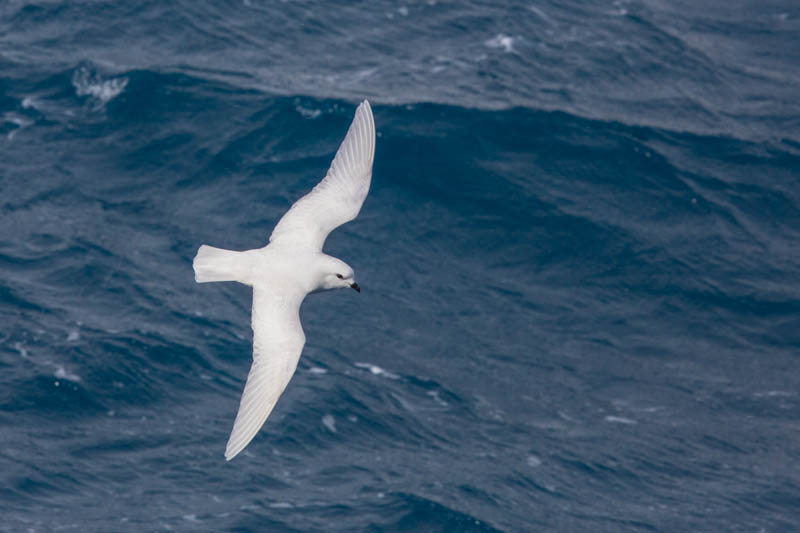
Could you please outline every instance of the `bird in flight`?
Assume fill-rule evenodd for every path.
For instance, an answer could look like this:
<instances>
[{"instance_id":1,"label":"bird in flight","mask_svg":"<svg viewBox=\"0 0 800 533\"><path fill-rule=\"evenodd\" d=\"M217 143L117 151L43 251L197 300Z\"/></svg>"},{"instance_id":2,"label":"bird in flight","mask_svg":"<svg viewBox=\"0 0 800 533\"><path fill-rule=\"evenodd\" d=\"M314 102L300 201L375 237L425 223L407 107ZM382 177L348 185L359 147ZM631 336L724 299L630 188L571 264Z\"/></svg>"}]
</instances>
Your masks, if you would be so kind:
<instances>
[{"instance_id":1,"label":"bird in flight","mask_svg":"<svg viewBox=\"0 0 800 533\"><path fill-rule=\"evenodd\" d=\"M236 281L253 287L251 326L253 330L253 361L240 402L239 409L225 451L225 460L231 460L246 447L263 425L295 371L305 342L299 311L302 302L309 293L342 288L351 288L360 292L353 269L343 261L323 253L323 244L330 232L358 215L370 187L375 145L375 127L370 105L365 99L357 109L352 123L324 179L290 208L275 227L266 247L244 251L232 251L201 245L193 262L196 283Z\"/></svg>"}]
</instances>

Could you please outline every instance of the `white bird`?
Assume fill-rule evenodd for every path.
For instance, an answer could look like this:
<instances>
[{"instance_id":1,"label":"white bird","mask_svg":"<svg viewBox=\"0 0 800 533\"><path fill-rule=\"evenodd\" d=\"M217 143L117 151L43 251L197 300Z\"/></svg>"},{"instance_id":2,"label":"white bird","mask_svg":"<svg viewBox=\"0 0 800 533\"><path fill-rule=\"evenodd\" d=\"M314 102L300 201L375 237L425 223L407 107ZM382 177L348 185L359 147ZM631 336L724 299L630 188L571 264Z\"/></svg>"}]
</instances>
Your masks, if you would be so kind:
<instances>
[{"instance_id":1,"label":"white bird","mask_svg":"<svg viewBox=\"0 0 800 533\"><path fill-rule=\"evenodd\" d=\"M261 428L295 372L305 341L299 315L300 305L308 293L350 287L360 292L352 268L342 261L322 252L323 243L331 230L357 217L370 187L375 144L375 126L369 102L365 100L357 108L354 119L324 179L291 207L274 228L267 247L238 252L201 245L193 262L196 282L236 281L253 287L253 298L251 323L253 331L253 361L240 402L239 409L225 451L225 459L229 461L245 448Z\"/></svg>"}]
</instances>

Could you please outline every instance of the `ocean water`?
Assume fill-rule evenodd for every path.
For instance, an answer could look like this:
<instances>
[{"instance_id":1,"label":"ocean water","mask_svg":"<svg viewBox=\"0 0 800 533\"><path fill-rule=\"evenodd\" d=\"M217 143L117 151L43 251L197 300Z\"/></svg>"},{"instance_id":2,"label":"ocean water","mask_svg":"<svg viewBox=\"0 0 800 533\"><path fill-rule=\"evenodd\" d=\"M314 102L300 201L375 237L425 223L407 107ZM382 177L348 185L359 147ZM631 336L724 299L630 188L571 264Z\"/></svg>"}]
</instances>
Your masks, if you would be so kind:
<instances>
[{"instance_id":1,"label":"ocean water","mask_svg":"<svg viewBox=\"0 0 800 533\"><path fill-rule=\"evenodd\" d=\"M797 530L800 511L800 6L790 1L587 0L362 2L6 0L0 4L0 531L775 531ZM200 243L234 249L261 247L281 214L323 176L361 98L372 102L378 134L372 189L358 219L331 234L325 250L354 266L361 290L311 295L300 310L308 340L297 372L260 435L230 464L222 456L251 359L250 290L237 284L194 284L191 261Z\"/></svg>"}]
</instances>

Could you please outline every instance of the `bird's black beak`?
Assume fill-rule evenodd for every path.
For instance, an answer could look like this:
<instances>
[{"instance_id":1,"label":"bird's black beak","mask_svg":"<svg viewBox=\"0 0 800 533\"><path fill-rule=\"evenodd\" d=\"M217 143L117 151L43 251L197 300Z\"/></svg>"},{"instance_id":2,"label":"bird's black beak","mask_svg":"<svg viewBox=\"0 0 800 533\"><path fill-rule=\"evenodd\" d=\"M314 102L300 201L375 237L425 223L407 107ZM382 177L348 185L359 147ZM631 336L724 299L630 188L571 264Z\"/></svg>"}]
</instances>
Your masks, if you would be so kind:
<instances>
[{"instance_id":1,"label":"bird's black beak","mask_svg":"<svg viewBox=\"0 0 800 533\"><path fill-rule=\"evenodd\" d=\"M350 285L353 289L360 293L361 290L357 283L354 283Z\"/></svg>"}]
</instances>

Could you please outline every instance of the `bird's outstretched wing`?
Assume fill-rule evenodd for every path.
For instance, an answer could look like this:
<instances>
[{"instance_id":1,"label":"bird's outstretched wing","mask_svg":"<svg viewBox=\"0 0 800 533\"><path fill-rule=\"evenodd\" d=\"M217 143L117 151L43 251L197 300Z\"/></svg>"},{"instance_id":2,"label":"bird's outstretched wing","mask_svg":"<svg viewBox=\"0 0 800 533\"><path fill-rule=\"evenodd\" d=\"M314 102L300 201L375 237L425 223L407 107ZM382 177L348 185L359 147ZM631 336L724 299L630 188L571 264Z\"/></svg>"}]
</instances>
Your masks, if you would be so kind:
<instances>
[{"instance_id":1,"label":"bird's outstretched wing","mask_svg":"<svg viewBox=\"0 0 800 533\"><path fill-rule=\"evenodd\" d=\"M253 363L240 402L239 408L225 452L225 458L229 461L245 448L261 428L283 392L295 371L305 340L299 316L299 309L304 295L285 290L253 286L252 326L254 334L253 351Z\"/></svg>"},{"instance_id":2,"label":"bird's outstretched wing","mask_svg":"<svg viewBox=\"0 0 800 533\"><path fill-rule=\"evenodd\" d=\"M357 108L354 119L324 179L307 194L296 202L276 225L270 238L270 243L284 243L291 247L320 251L329 233L337 227L355 218L359 212L369 189L375 148L375 130L374 121L369 103L365 100Z\"/></svg>"}]
</instances>

